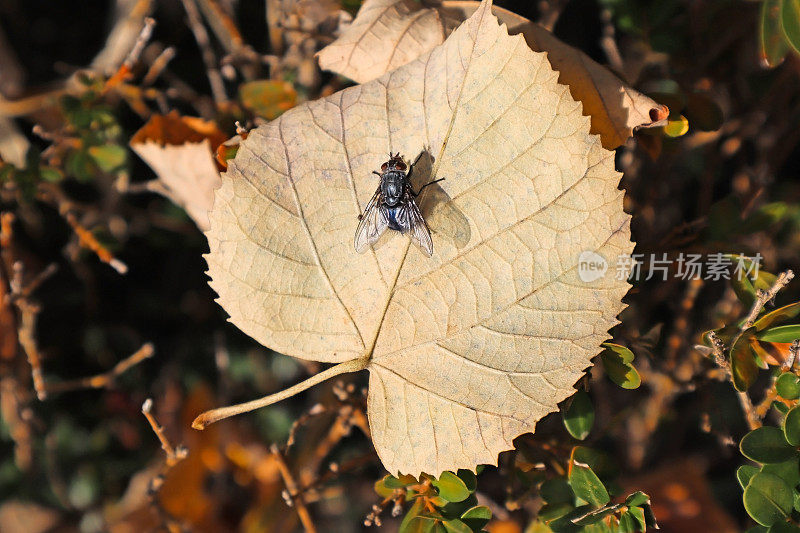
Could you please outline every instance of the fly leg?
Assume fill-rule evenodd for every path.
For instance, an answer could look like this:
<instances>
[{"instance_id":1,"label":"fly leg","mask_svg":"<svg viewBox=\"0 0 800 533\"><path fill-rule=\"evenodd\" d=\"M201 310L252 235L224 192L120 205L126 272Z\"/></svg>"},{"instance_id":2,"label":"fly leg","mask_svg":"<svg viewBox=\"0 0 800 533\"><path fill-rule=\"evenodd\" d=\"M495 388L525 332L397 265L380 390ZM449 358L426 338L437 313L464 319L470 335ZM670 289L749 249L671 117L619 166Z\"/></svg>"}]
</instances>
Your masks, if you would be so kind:
<instances>
[{"instance_id":1,"label":"fly leg","mask_svg":"<svg viewBox=\"0 0 800 533\"><path fill-rule=\"evenodd\" d=\"M429 182L421 187L418 192L414 192L409 185L410 194L411 193L413 197L417 197L425 188L436 183L444 180L446 178L441 178Z\"/></svg>"},{"instance_id":2,"label":"fly leg","mask_svg":"<svg viewBox=\"0 0 800 533\"><path fill-rule=\"evenodd\" d=\"M418 162L422 156L425 152L421 152L410 166L406 175L406 179L407 179L409 184L413 171L414 167Z\"/></svg>"}]
</instances>

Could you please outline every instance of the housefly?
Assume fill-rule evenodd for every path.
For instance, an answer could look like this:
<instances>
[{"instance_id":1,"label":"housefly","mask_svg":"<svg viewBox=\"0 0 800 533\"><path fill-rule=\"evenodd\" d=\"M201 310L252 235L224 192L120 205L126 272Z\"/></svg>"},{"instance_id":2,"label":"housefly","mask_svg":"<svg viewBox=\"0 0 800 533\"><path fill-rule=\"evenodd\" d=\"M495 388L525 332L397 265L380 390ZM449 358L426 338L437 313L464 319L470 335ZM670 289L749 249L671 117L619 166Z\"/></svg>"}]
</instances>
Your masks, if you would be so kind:
<instances>
[{"instance_id":1,"label":"housefly","mask_svg":"<svg viewBox=\"0 0 800 533\"><path fill-rule=\"evenodd\" d=\"M382 164L380 172L372 171L380 177L380 183L375 193L365 208L355 233L354 244L356 251L360 253L377 241L387 228L406 234L410 234L411 238L428 257L432 255L433 245L429 229L416 203L415 199L424 188L443 179L434 180L422 186L419 191L413 192L410 180L414 166L418 161L422 153L409 168L398 153L393 155L390 151L388 161Z\"/></svg>"}]
</instances>

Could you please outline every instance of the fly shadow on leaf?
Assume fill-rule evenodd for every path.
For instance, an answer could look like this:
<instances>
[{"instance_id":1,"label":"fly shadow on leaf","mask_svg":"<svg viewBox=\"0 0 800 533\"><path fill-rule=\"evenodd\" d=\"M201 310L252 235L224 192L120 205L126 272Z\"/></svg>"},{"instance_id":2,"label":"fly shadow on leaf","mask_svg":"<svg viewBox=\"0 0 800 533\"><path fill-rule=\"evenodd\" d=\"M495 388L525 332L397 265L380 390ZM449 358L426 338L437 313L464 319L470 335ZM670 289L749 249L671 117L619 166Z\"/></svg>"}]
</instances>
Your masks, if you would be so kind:
<instances>
[{"instance_id":1,"label":"fly shadow on leaf","mask_svg":"<svg viewBox=\"0 0 800 533\"><path fill-rule=\"evenodd\" d=\"M456 249L463 249L471 239L471 231L468 219L441 185L451 178L447 176L432 177L434 158L427 148L422 151L414 168L411 180L413 189L418 192L425 184L430 183L433 179L444 178L444 182L431 184L422 191L418 200L418 205L435 239L447 239L454 243Z\"/></svg>"}]
</instances>

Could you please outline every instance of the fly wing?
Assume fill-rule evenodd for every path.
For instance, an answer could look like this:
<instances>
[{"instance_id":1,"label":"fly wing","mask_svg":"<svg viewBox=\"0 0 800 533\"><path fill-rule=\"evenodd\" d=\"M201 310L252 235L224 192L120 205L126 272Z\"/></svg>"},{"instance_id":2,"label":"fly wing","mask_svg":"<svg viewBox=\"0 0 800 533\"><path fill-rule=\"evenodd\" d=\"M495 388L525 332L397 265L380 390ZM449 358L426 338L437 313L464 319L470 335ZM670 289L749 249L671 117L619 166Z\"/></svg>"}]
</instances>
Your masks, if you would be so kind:
<instances>
[{"instance_id":1,"label":"fly wing","mask_svg":"<svg viewBox=\"0 0 800 533\"><path fill-rule=\"evenodd\" d=\"M430 232L422 214L413 198L409 198L406 207L408 223L408 228L405 232L409 232L412 239L429 258L433 254L433 245Z\"/></svg>"},{"instance_id":2,"label":"fly wing","mask_svg":"<svg viewBox=\"0 0 800 533\"><path fill-rule=\"evenodd\" d=\"M358 253L362 253L368 247L377 241L388 227L388 219L382 207L382 195L379 187L365 208L365 209L355 233L354 242L354 247Z\"/></svg>"}]
</instances>

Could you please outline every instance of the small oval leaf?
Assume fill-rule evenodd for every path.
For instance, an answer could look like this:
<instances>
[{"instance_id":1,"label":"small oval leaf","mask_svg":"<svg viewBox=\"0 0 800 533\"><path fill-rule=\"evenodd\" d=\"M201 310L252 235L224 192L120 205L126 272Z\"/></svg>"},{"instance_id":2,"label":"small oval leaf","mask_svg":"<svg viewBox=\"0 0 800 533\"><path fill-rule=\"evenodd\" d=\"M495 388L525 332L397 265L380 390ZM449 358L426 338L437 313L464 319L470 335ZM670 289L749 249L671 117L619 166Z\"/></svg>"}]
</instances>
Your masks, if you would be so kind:
<instances>
[{"instance_id":1,"label":"small oval leaf","mask_svg":"<svg viewBox=\"0 0 800 533\"><path fill-rule=\"evenodd\" d=\"M795 455L796 451L785 439L782 431L778 428L770 426L765 426L750 432L744 436L740 444L740 450L744 456L754 461L762 463L777 463L785 461L789 459Z\"/></svg>"},{"instance_id":2,"label":"small oval leaf","mask_svg":"<svg viewBox=\"0 0 800 533\"><path fill-rule=\"evenodd\" d=\"M769 526L787 517L791 510L793 502L792 489L780 478L774 475L766 473L757 473L751 480L744 492L743 499L744 506L749 515L758 523L765 526Z\"/></svg>"},{"instance_id":3,"label":"small oval leaf","mask_svg":"<svg viewBox=\"0 0 800 533\"><path fill-rule=\"evenodd\" d=\"M786 415L783 422L783 431L786 441L793 446L800 446L800 406L796 406L789 411Z\"/></svg>"},{"instance_id":4,"label":"small oval leaf","mask_svg":"<svg viewBox=\"0 0 800 533\"><path fill-rule=\"evenodd\" d=\"M594 409L589 395L585 391L581 390L575 394L566 410L563 414L563 423L570 434L577 439L582 440L588 436L593 426L595 416Z\"/></svg>"},{"instance_id":5,"label":"small oval leaf","mask_svg":"<svg viewBox=\"0 0 800 533\"><path fill-rule=\"evenodd\" d=\"M438 490L441 497L450 502L460 502L466 499L470 495L470 491L462 479L455 474L449 471L443 472L438 480L433 480L432 483Z\"/></svg>"},{"instance_id":6,"label":"small oval leaf","mask_svg":"<svg viewBox=\"0 0 800 533\"><path fill-rule=\"evenodd\" d=\"M785 37L788 43L796 52L800 54L800 0L783 0L781 14L781 26Z\"/></svg>"},{"instance_id":7,"label":"small oval leaf","mask_svg":"<svg viewBox=\"0 0 800 533\"><path fill-rule=\"evenodd\" d=\"M568 479L570 485L576 496L590 504L597 507L605 505L609 502L610 497L604 485L595 473L587 464L574 461L570 462Z\"/></svg>"},{"instance_id":8,"label":"small oval leaf","mask_svg":"<svg viewBox=\"0 0 800 533\"><path fill-rule=\"evenodd\" d=\"M792 400L800 398L800 377L787 371L779 376L776 381L776 390L779 396L788 400Z\"/></svg>"},{"instance_id":9,"label":"small oval leaf","mask_svg":"<svg viewBox=\"0 0 800 533\"><path fill-rule=\"evenodd\" d=\"M753 476L759 472L758 468L752 465L743 465L738 468L736 473L737 479L742 489L746 488Z\"/></svg>"}]
</instances>

